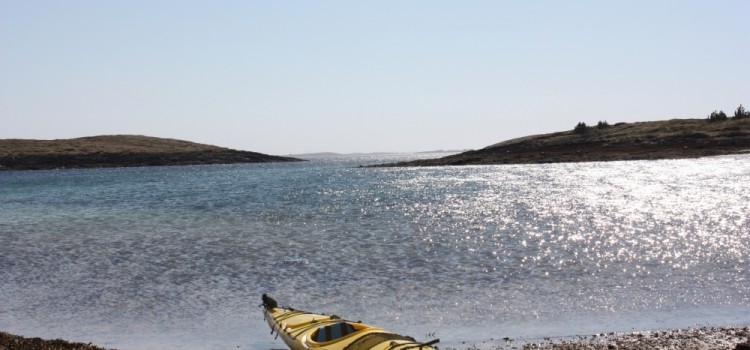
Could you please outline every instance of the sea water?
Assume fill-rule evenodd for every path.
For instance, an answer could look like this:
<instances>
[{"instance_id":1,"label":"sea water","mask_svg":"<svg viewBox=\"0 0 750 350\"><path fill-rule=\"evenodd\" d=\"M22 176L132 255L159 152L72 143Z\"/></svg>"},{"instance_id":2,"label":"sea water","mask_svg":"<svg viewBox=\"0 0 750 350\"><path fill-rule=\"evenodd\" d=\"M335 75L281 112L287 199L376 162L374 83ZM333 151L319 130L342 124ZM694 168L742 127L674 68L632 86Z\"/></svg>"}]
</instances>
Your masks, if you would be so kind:
<instances>
[{"instance_id":1,"label":"sea water","mask_svg":"<svg viewBox=\"0 0 750 350\"><path fill-rule=\"evenodd\" d=\"M731 156L686 160L410 168L361 168L357 166L431 155L379 155L373 156L318 157L302 163L294 163L0 172L0 330L17 334L89 342L120 349L268 349L284 347L264 323L259 305L261 293L267 292L281 304L361 321L426 341L440 337L443 347L465 348L473 345L498 344L506 337L519 340L660 328L750 323L750 156Z\"/></svg>"}]
</instances>

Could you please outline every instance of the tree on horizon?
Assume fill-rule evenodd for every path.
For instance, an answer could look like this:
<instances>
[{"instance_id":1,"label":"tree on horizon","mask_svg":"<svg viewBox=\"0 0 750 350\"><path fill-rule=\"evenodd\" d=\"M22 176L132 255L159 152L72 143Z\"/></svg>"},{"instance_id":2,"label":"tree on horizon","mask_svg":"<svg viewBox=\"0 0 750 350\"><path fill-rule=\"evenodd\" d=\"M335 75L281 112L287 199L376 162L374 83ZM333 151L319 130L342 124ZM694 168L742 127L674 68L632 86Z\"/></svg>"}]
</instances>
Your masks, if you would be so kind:
<instances>
[{"instance_id":1,"label":"tree on horizon","mask_svg":"<svg viewBox=\"0 0 750 350\"><path fill-rule=\"evenodd\" d=\"M740 104L738 108L735 111L733 119L739 119L750 118L750 111L746 111L742 104Z\"/></svg>"},{"instance_id":2,"label":"tree on horizon","mask_svg":"<svg viewBox=\"0 0 750 350\"><path fill-rule=\"evenodd\" d=\"M715 122L724 121L728 119L727 115L721 110L717 112L716 110L709 115L708 120L711 122Z\"/></svg>"}]
</instances>

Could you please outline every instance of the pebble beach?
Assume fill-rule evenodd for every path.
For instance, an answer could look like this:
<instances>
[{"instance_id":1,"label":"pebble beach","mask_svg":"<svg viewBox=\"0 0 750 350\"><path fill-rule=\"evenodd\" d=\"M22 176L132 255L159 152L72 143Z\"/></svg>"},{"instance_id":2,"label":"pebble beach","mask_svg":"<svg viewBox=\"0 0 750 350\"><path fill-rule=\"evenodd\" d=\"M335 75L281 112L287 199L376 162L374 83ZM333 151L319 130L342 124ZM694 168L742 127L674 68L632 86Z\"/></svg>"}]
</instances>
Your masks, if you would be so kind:
<instances>
[{"instance_id":1,"label":"pebble beach","mask_svg":"<svg viewBox=\"0 0 750 350\"><path fill-rule=\"evenodd\" d=\"M563 339L547 339L543 341L523 344L509 344L498 349L551 350L604 350L621 349L625 350L648 349L660 349L675 350L679 349L708 350L731 349L745 350L750 348L748 327L709 327L624 333L611 333Z\"/></svg>"},{"instance_id":2,"label":"pebble beach","mask_svg":"<svg viewBox=\"0 0 750 350\"><path fill-rule=\"evenodd\" d=\"M612 333L554 339L544 339L538 342L517 342L512 339L504 339L506 345L485 347L484 344L474 344L466 343L459 347L445 347L440 349L449 350L510 350L514 349L531 350L631 350L643 349L690 350L721 350L725 349L750 350L750 329L746 326L727 326L723 327L708 327L623 333ZM0 332L0 350L106 350L90 343L76 342L71 342L59 339L51 340L46 340L39 338L31 338Z\"/></svg>"}]
</instances>

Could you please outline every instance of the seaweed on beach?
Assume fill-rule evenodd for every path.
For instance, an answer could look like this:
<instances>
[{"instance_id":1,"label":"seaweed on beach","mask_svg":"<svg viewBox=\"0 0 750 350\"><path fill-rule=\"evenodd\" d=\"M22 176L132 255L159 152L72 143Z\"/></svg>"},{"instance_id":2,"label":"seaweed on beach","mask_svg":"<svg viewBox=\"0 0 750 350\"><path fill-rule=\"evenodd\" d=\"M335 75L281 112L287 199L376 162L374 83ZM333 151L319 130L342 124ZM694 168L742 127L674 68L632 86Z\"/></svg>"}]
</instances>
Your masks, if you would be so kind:
<instances>
[{"instance_id":1,"label":"seaweed on beach","mask_svg":"<svg viewBox=\"0 0 750 350\"><path fill-rule=\"evenodd\" d=\"M99 347L91 344L70 342L61 339L47 340L36 337L34 338L28 338L3 332L0 332L0 350L106 350L105 348Z\"/></svg>"}]
</instances>

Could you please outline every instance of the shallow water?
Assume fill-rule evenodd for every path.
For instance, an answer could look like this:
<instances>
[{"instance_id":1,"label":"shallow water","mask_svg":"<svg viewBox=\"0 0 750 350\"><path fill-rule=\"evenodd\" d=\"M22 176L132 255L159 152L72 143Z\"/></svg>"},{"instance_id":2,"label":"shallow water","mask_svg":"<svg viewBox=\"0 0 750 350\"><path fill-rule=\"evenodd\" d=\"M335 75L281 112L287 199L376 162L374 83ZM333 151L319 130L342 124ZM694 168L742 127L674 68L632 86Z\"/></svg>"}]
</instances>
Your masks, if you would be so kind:
<instances>
[{"instance_id":1,"label":"shallow water","mask_svg":"<svg viewBox=\"0 0 750 350\"><path fill-rule=\"evenodd\" d=\"M320 157L304 163L6 172L0 172L0 330L24 335L85 341L120 349L203 348L266 349L284 347L270 335L258 307L261 292L268 292L284 305L339 315L424 339L436 337L447 347L498 342L504 337L523 339L639 329L750 323L750 261L750 156L676 160L567 164L376 169L355 166L427 155Z\"/></svg>"}]
</instances>

